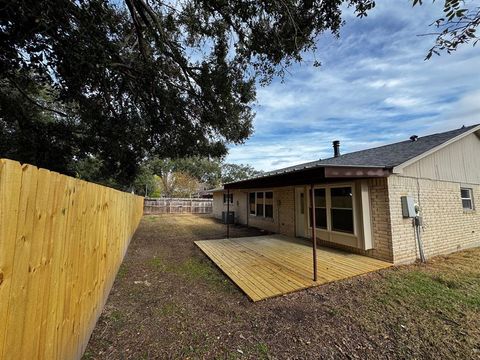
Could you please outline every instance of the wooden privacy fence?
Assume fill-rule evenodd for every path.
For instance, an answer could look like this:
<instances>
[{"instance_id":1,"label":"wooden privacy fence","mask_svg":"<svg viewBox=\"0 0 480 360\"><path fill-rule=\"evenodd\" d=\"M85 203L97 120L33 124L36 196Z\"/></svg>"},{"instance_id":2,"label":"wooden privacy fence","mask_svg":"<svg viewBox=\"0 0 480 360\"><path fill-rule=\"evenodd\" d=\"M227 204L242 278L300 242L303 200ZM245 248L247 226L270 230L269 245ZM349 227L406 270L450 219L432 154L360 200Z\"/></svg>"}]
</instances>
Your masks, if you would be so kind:
<instances>
[{"instance_id":1,"label":"wooden privacy fence","mask_svg":"<svg viewBox=\"0 0 480 360\"><path fill-rule=\"evenodd\" d=\"M212 207L213 201L212 199L194 198L151 198L149 199L145 199L144 208L144 213L147 214L176 213L186 213L207 214L212 213Z\"/></svg>"},{"instance_id":2,"label":"wooden privacy fence","mask_svg":"<svg viewBox=\"0 0 480 360\"><path fill-rule=\"evenodd\" d=\"M34 167L9 160L0 159L0 359L77 359L81 357L106 300L130 240L141 218L143 210L143 198Z\"/></svg>"}]
</instances>

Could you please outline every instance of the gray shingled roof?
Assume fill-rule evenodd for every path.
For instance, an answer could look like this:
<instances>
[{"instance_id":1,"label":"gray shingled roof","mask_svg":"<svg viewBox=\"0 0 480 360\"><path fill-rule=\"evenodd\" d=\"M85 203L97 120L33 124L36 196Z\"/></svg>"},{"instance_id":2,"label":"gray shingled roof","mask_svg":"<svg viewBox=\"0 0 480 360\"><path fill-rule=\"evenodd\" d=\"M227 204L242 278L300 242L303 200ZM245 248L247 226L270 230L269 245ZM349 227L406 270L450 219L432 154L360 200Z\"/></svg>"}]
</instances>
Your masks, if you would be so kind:
<instances>
[{"instance_id":1,"label":"gray shingled roof","mask_svg":"<svg viewBox=\"0 0 480 360\"><path fill-rule=\"evenodd\" d=\"M420 155L466 132L479 125L479 124L445 132L420 137L415 141L408 140L379 147L349 153L336 157L305 163L290 167L263 173L260 177L292 172L311 168L327 166L347 166L370 167L392 168Z\"/></svg>"}]
</instances>

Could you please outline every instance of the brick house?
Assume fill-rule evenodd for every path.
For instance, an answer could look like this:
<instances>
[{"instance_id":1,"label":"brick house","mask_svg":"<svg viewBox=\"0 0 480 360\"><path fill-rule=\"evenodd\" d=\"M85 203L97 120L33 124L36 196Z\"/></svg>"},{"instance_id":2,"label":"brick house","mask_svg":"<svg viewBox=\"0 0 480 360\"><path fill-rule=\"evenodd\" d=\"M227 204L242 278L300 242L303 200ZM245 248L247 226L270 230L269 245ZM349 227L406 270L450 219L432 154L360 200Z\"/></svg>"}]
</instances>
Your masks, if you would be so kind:
<instances>
[{"instance_id":1,"label":"brick house","mask_svg":"<svg viewBox=\"0 0 480 360\"><path fill-rule=\"evenodd\" d=\"M402 197L414 203L423 221L420 225L421 243L427 257L449 253L472 247L480 246L480 213L476 211L476 199L480 199L480 124L441 133L422 137L412 136L409 140L380 147L340 155L339 142L334 141L334 157L265 173L258 177L224 185L224 189L216 190L213 197L213 214L220 219L227 208L234 213L235 222L294 237L312 238L312 213L315 213L317 244L334 247L399 264L413 262L418 258L419 245L413 220L402 206ZM315 194L315 211L312 210L312 188Z\"/></svg>"}]
</instances>

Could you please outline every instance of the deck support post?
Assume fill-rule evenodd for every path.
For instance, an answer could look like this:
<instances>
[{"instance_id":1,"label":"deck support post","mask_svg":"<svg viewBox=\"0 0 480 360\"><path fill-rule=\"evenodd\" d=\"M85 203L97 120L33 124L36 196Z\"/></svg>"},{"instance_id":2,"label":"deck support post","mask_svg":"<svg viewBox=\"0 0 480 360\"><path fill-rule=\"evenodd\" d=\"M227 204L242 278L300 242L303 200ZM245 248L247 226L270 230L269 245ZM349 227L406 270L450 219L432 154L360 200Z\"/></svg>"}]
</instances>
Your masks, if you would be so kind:
<instances>
[{"instance_id":1,"label":"deck support post","mask_svg":"<svg viewBox=\"0 0 480 360\"><path fill-rule=\"evenodd\" d=\"M311 188L310 192L312 208L312 238L313 260L313 280L317 282L317 256L316 235L316 216L315 201L314 184L311 184Z\"/></svg>"},{"instance_id":2,"label":"deck support post","mask_svg":"<svg viewBox=\"0 0 480 360\"><path fill-rule=\"evenodd\" d=\"M229 211L230 197L230 193L228 188L227 191L227 212L226 216L227 230L227 240L230 236L229 229Z\"/></svg>"}]
</instances>

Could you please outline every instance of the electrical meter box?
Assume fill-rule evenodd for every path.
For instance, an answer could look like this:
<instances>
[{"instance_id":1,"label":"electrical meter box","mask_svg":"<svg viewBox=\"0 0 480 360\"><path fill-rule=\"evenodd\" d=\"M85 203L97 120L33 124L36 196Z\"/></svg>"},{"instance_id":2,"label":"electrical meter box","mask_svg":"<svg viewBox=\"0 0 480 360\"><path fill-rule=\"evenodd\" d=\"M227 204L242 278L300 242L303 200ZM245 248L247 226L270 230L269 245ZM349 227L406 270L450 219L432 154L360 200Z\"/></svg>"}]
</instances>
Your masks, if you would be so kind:
<instances>
[{"instance_id":1,"label":"electrical meter box","mask_svg":"<svg viewBox=\"0 0 480 360\"><path fill-rule=\"evenodd\" d=\"M415 205L414 198L411 196L402 196L401 198L402 210L402 214L404 218L412 218L416 217Z\"/></svg>"}]
</instances>

